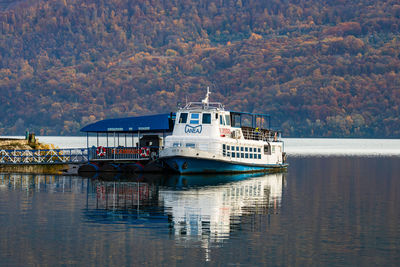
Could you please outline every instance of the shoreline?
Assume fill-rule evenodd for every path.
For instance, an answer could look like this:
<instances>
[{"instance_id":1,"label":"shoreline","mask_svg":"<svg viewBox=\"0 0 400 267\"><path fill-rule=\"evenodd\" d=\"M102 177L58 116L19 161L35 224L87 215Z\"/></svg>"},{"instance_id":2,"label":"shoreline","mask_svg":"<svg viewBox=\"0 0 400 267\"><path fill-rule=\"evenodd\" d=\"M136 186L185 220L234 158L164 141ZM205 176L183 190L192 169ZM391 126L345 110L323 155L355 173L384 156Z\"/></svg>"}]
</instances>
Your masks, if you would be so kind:
<instances>
[{"instance_id":1,"label":"shoreline","mask_svg":"<svg viewBox=\"0 0 400 267\"><path fill-rule=\"evenodd\" d=\"M8 164L0 164L0 173L8 173L29 174L49 174L56 175L67 174L65 173L69 168L69 164L53 164L49 165L27 164L20 164L16 165Z\"/></svg>"}]
</instances>

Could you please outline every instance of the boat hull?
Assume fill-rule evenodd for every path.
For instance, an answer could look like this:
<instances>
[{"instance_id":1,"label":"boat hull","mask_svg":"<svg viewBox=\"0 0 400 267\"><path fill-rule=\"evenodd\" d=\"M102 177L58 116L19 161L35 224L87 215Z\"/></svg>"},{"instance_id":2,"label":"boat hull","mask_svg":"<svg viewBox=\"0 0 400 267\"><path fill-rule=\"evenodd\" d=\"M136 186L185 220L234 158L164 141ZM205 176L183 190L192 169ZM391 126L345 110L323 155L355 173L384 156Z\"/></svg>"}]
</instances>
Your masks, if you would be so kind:
<instances>
[{"instance_id":1,"label":"boat hull","mask_svg":"<svg viewBox=\"0 0 400 267\"><path fill-rule=\"evenodd\" d=\"M210 173L235 173L258 172L265 172L269 173L276 172L280 172L286 170L288 164L250 164L234 162L229 162L220 160L199 158L191 157L173 156L171 157L166 157L162 159L170 168L174 172L182 174Z\"/></svg>"}]
</instances>

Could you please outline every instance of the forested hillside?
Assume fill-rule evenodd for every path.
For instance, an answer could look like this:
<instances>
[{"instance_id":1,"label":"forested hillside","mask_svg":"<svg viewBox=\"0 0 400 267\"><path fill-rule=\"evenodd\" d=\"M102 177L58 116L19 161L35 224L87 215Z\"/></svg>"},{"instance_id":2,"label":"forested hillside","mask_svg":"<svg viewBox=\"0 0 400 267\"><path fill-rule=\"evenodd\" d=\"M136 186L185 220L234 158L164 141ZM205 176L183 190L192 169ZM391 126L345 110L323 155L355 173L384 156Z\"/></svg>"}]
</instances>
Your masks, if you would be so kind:
<instances>
[{"instance_id":1,"label":"forested hillside","mask_svg":"<svg viewBox=\"0 0 400 267\"><path fill-rule=\"evenodd\" d=\"M183 0L46 0L13 1L5 0L0 3L0 109L0 134L23 134L27 128L43 135L79 135L79 129L89 123L103 119L174 111L178 102L203 98L207 85L212 89L211 100L224 102L228 110L268 113L275 118L274 125L282 129L286 137L400 137L400 3L396 0L383 1L363 0Z\"/></svg>"}]
</instances>

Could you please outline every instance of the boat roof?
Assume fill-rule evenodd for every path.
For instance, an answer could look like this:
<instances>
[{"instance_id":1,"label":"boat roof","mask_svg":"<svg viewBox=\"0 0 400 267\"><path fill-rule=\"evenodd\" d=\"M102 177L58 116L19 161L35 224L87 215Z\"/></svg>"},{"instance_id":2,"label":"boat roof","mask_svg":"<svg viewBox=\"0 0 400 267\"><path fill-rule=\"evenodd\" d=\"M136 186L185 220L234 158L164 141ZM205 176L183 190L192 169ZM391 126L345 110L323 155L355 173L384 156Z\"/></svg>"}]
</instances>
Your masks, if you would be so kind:
<instances>
[{"instance_id":1,"label":"boat roof","mask_svg":"<svg viewBox=\"0 0 400 267\"><path fill-rule=\"evenodd\" d=\"M132 117L110 119L102 120L88 125L82 128L80 132L112 133L114 132L123 133L152 132L152 133L167 132L172 132L173 126L173 122L175 115L174 113L168 113L164 114L160 114L144 116Z\"/></svg>"},{"instance_id":2,"label":"boat roof","mask_svg":"<svg viewBox=\"0 0 400 267\"><path fill-rule=\"evenodd\" d=\"M257 116L258 117L272 117L268 114L258 113L242 112L234 111L230 111L230 114L241 115Z\"/></svg>"}]
</instances>

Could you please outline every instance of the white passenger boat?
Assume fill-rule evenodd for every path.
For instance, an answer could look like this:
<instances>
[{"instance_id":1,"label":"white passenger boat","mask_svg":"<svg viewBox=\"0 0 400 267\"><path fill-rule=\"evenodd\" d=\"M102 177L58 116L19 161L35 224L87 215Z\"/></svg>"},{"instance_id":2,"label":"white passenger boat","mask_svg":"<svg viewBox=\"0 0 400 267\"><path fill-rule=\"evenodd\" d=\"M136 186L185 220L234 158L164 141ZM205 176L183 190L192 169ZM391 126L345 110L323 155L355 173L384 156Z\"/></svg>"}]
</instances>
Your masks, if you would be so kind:
<instances>
[{"instance_id":1,"label":"white passenger boat","mask_svg":"<svg viewBox=\"0 0 400 267\"><path fill-rule=\"evenodd\" d=\"M200 102L191 102L177 111L175 123L172 135L165 138L164 149L160 151L160 159L166 163L173 171L180 173L225 173L248 172L274 172L283 170L288 166L285 162L284 144L279 131L270 130L270 115L226 111L221 103L209 102L209 89L205 98Z\"/></svg>"}]
</instances>

